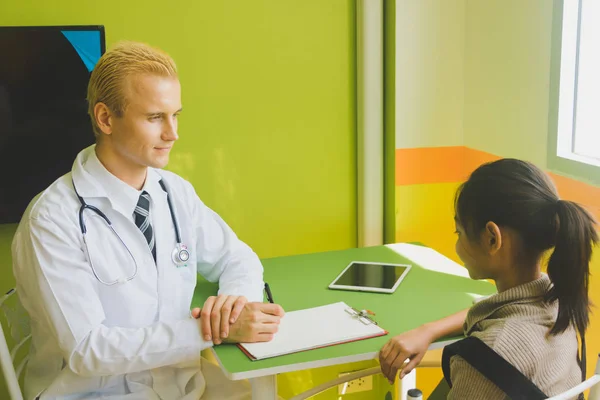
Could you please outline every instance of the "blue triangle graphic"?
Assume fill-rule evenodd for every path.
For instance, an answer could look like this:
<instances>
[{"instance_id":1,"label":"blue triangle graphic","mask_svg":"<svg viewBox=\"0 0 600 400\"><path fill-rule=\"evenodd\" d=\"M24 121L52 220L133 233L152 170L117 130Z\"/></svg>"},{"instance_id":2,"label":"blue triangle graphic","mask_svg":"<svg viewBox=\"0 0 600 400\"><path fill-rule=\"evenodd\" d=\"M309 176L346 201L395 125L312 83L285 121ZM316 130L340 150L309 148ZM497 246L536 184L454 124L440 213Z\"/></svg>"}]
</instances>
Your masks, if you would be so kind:
<instances>
[{"instance_id":1,"label":"blue triangle graphic","mask_svg":"<svg viewBox=\"0 0 600 400\"><path fill-rule=\"evenodd\" d=\"M101 56L100 33L99 31L62 31L62 33L76 50L89 72L91 72Z\"/></svg>"}]
</instances>

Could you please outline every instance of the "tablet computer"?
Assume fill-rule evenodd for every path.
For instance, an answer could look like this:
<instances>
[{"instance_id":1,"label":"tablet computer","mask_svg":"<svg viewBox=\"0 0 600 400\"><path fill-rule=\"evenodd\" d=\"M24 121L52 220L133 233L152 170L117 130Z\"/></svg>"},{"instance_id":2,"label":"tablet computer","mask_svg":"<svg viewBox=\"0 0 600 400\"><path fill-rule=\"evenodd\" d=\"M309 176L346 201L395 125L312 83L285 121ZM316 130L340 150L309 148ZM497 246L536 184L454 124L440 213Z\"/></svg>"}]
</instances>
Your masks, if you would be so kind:
<instances>
[{"instance_id":1,"label":"tablet computer","mask_svg":"<svg viewBox=\"0 0 600 400\"><path fill-rule=\"evenodd\" d=\"M334 280L329 286L330 289L335 289L357 291L362 291L386 293L393 293L409 271L412 265L404 264L396 264L360 261L352 261Z\"/></svg>"}]
</instances>

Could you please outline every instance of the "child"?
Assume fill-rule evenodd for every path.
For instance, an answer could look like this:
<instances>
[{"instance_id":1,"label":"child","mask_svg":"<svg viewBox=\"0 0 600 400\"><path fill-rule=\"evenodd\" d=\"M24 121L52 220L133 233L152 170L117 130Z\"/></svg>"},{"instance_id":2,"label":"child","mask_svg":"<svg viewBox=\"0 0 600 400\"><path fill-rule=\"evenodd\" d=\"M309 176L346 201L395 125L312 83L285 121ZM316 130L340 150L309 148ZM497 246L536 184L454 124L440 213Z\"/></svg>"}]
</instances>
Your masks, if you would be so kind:
<instances>
[{"instance_id":1,"label":"child","mask_svg":"<svg viewBox=\"0 0 600 400\"><path fill-rule=\"evenodd\" d=\"M399 369L401 378L415 368L432 342L444 336L463 333L479 339L515 367L548 396L556 395L580 383L582 376L578 355L577 333L584 334L589 322L589 306L588 295L589 265L592 249L598 240L593 217L576 203L559 199L556 189L547 175L530 163L513 159L504 159L479 166L457 191L455 199L456 251L473 279L493 279L499 293L478 302L469 309L394 337L382 349L379 355L383 374L392 382ZM448 399L504 399L507 395L458 355L450 358L450 374L452 385ZM542 257L548 249L553 249L547 265L547 275L541 272Z\"/></svg>"}]
</instances>

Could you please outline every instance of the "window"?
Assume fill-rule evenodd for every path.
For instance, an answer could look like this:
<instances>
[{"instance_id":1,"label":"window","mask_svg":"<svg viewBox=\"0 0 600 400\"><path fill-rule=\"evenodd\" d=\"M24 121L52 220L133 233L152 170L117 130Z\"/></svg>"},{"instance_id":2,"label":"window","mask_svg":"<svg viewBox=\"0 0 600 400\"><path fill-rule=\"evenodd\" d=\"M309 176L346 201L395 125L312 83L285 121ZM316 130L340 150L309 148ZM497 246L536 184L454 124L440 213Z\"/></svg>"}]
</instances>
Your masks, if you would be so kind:
<instances>
[{"instance_id":1,"label":"window","mask_svg":"<svg viewBox=\"0 0 600 400\"><path fill-rule=\"evenodd\" d=\"M558 107L554 157L594 166L600 168L600 6L600 0L565 0L562 9L562 29L554 29L560 31L560 59L558 97ZM595 168L584 172L584 177L591 178L590 173L598 178L599 170ZM558 48L554 42L554 49Z\"/></svg>"}]
</instances>

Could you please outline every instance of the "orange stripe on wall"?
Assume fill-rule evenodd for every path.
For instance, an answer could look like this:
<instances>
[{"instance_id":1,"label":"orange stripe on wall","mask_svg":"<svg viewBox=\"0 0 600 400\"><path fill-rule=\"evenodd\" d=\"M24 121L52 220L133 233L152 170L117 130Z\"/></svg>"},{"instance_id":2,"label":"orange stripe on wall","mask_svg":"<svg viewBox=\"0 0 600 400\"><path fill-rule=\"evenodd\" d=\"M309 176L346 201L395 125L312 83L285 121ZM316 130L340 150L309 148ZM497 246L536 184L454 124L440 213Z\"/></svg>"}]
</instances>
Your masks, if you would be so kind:
<instances>
[{"instance_id":1,"label":"orange stripe on wall","mask_svg":"<svg viewBox=\"0 0 600 400\"><path fill-rule=\"evenodd\" d=\"M449 147L413 148L396 150L395 180L397 186L404 185L432 183L444 183L457 182L463 180L464 176L464 169L460 161L464 157L465 147L461 146Z\"/></svg>"},{"instance_id":2,"label":"orange stripe on wall","mask_svg":"<svg viewBox=\"0 0 600 400\"><path fill-rule=\"evenodd\" d=\"M579 203L584 206L600 220L600 188L595 186L590 185L580 181L553 173L549 173L550 176L555 183L558 191L561 198Z\"/></svg>"},{"instance_id":3,"label":"orange stripe on wall","mask_svg":"<svg viewBox=\"0 0 600 400\"><path fill-rule=\"evenodd\" d=\"M463 160L464 176L464 180L466 180L470 174L472 172L482 164L500 159L501 157L488 153L478 150L464 147L464 156Z\"/></svg>"},{"instance_id":4,"label":"orange stripe on wall","mask_svg":"<svg viewBox=\"0 0 600 400\"><path fill-rule=\"evenodd\" d=\"M442 183L455 183L465 181L471 172L484 163L502 158L492 154L462 146L396 149L395 172L395 182L397 186L421 184ZM553 173L549 173L556 185L561 198L577 202L585 206L600 219L600 188L580 181Z\"/></svg>"},{"instance_id":5,"label":"orange stripe on wall","mask_svg":"<svg viewBox=\"0 0 600 400\"><path fill-rule=\"evenodd\" d=\"M410 148L396 150L395 171L395 182L397 186L404 185L434 183L446 183L461 182L467 179L470 172L483 163L495 160L500 158L494 155L462 146L446 147Z\"/></svg>"}]
</instances>

